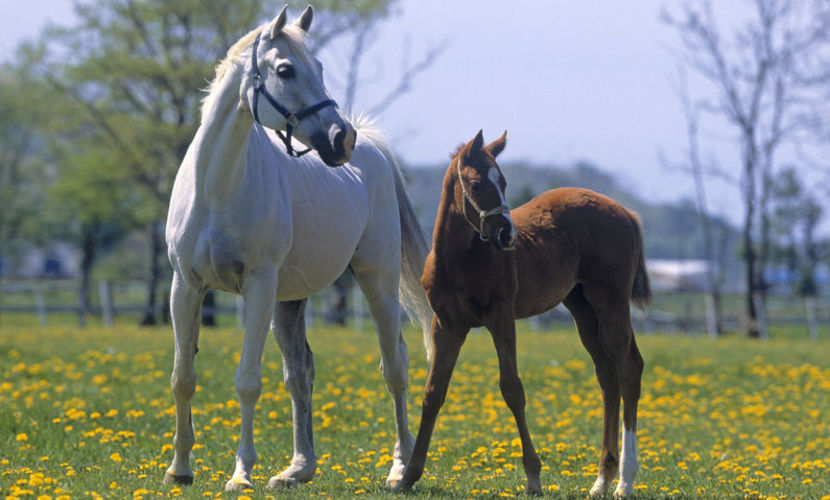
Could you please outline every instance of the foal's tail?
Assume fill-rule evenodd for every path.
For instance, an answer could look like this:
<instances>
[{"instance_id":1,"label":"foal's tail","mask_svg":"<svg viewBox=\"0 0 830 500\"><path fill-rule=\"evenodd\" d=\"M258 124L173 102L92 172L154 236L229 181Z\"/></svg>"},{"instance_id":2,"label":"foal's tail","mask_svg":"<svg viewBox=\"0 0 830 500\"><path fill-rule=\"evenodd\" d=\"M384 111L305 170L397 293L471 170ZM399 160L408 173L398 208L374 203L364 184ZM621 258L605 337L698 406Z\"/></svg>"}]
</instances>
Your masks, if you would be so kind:
<instances>
[{"instance_id":1,"label":"foal's tail","mask_svg":"<svg viewBox=\"0 0 830 500\"><path fill-rule=\"evenodd\" d=\"M373 127L370 119L363 115L356 117L353 123L359 134L369 139L381 152L392 167L399 210L401 234L401 280L399 286L399 295L401 304L410 319L420 325L423 335L427 361L431 364L433 351L431 332L431 321L433 313L420 281L429 248L423 231L417 219L411 202L406 192L400 166L392 150L378 131Z\"/></svg>"},{"instance_id":2,"label":"foal's tail","mask_svg":"<svg viewBox=\"0 0 830 500\"><path fill-rule=\"evenodd\" d=\"M645 263L645 254L644 249L642 224L639 218L635 216L635 223L634 225L639 245L635 275L632 288L631 297L631 302L642 311L649 305L652 299L652 293Z\"/></svg>"}]
</instances>

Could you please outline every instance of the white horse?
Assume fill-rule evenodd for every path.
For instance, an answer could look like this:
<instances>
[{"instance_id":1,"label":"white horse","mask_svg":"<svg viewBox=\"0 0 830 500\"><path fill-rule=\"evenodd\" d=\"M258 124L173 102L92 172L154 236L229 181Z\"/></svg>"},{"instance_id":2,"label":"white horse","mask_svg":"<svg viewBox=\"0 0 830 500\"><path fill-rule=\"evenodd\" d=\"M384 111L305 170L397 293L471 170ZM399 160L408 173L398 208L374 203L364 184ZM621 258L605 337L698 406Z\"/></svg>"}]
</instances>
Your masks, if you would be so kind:
<instances>
[{"instance_id":1,"label":"white horse","mask_svg":"<svg viewBox=\"0 0 830 500\"><path fill-rule=\"evenodd\" d=\"M235 385L241 406L241 428L235 470L225 489L249 488L256 455L253 440L253 413L262 386L260 364L270 322L283 356L284 380L292 398L294 453L291 465L270 480L268 487L291 486L311 479L316 470L312 428L313 355L306 338L303 313L307 297L327 287L349 266L367 299L374 319L382 355L382 371L394 401L397 442L387 484L394 485L400 478L414 442L407 423L408 351L400 330L399 293L410 317L417 318L426 333L430 314L419 280L428 248L403 187L400 172L388 148L372 130L355 131L327 95L320 63L306 52L304 38L314 15L310 7L292 24L287 24L285 7L274 20L239 39L219 65L203 106L201 124L180 167L173 188L166 229L169 258L174 270L171 297L175 352L171 384L177 409L173 459L164 481L191 484L194 476L188 459L194 442L190 403L196 387L194 363L198 340L200 303L207 288L239 293L245 298L245 334ZM318 153L305 156L293 149L292 135Z\"/></svg>"}]
</instances>

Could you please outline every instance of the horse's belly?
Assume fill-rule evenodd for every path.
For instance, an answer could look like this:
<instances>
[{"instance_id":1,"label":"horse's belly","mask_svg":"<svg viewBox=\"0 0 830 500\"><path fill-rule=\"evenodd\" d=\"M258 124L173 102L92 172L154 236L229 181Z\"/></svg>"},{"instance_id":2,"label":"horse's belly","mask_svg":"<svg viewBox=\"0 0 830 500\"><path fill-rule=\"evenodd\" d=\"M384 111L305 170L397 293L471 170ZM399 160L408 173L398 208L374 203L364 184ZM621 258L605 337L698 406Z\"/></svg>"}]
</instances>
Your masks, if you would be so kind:
<instances>
[{"instance_id":1,"label":"horse's belly","mask_svg":"<svg viewBox=\"0 0 830 500\"><path fill-rule=\"evenodd\" d=\"M368 214L364 203L349 203L344 199L341 204L323 212L323 216L310 220L301 213L295 212L292 247L279 269L278 300L292 300L304 297L317 292L328 286L342 274L352 259L366 227Z\"/></svg>"}]
</instances>

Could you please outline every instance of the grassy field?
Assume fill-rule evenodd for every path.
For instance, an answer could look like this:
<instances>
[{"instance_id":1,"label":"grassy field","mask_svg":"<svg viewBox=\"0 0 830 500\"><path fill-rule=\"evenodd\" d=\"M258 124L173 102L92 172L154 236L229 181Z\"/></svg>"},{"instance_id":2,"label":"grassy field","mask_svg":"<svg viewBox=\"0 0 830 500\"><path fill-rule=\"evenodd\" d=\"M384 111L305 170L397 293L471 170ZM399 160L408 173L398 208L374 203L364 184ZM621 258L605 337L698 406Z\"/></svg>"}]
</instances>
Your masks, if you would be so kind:
<instances>
[{"instance_id":1,"label":"grassy field","mask_svg":"<svg viewBox=\"0 0 830 500\"><path fill-rule=\"evenodd\" d=\"M242 334L232 328L203 331L197 363L199 384L193 406L197 440L193 463L197 479L191 488L164 487L160 481L172 455L173 401L168 382L172 359L172 333L168 328L144 329L122 324L113 330L10 325L7 321L0 330L0 498L246 498L390 496L383 488L394 442L391 402L378 368L379 353L372 331L318 329L309 333L317 368L314 402L315 441L320 463L315 481L289 492L266 492L267 479L289 463L291 452L291 402L281 382L281 360L274 341L269 339L263 363L264 388L254 424L259 463L254 470L255 491L229 494L221 491L232 470L239 419L233 380ZM635 490L636 498L830 498L830 341L777 340L761 343L742 339L640 335L639 342L646 364L640 414L640 472ZM467 341L434 436L424 478L416 486L415 497L453 498L519 496L525 482L513 420L499 394L497 361L487 332L474 332ZM547 333L519 333L520 366L528 397L528 422L543 463L542 485L552 498L584 498L595 477L601 422L600 395L588 356L571 328ZM413 434L420 415L420 394L426 373L420 333L406 332L412 358L410 412Z\"/></svg>"}]
</instances>

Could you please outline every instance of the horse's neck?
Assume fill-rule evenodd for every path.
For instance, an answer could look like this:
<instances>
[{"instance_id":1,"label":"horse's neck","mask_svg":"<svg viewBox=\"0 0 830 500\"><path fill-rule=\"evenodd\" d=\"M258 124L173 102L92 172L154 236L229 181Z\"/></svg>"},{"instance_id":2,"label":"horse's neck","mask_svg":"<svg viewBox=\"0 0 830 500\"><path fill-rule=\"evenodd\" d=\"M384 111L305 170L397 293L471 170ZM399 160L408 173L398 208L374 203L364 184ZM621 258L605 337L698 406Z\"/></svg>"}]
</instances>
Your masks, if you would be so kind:
<instances>
[{"instance_id":1,"label":"horse's neck","mask_svg":"<svg viewBox=\"0 0 830 500\"><path fill-rule=\"evenodd\" d=\"M197 133L195 154L197 187L209 200L222 201L232 194L241 181L245 165L248 135L253 123L252 116L239 107L239 88L241 84L242 76L240 69L228 72L214 90L211 100L202 117L202 122Z\"/></svg>"}]
</instances>

